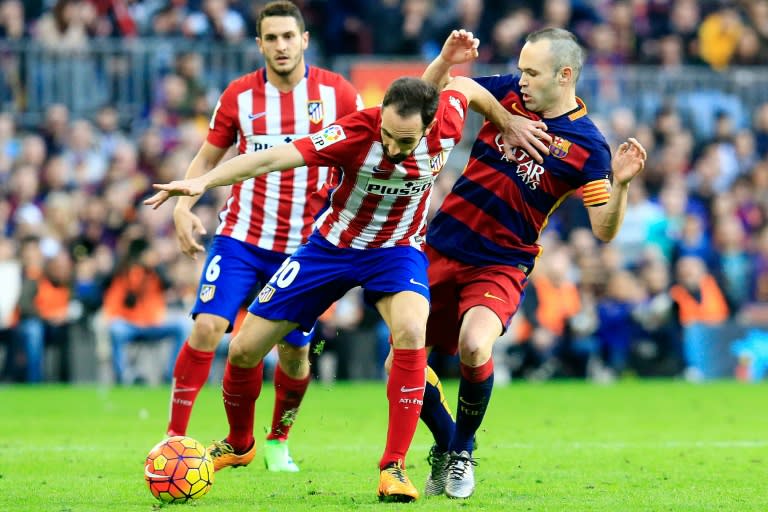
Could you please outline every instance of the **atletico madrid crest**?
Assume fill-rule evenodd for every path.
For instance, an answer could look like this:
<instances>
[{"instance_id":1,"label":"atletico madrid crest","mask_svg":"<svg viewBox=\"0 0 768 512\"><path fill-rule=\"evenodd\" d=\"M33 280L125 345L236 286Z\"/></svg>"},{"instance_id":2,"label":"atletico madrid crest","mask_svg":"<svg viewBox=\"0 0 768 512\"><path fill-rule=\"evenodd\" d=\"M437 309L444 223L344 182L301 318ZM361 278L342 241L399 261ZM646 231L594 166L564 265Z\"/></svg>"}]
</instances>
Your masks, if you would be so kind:
<instances>
[{"instance_id":1,"label":"atletico madrid crest","mask_svg":"<svg viewBox=\"0 0 768 512\"><path fill-rule=\"evenodd\" d=\"M216 286L208 284L204 284L201 288L199 298L201 302L206 303L213 299L215 294Z\"/></svg>"},{"instance_id":2,"label":"atletico madrid crest","mask_svg":"<svg viewBox=\"0 0 768 512\"><path fill-rule=\"evenodd\" d=\"M324 116L323 102L319 100L314 101L308 101L308 114L311 122L317 124L322 123Z\"/></svg>"},{"instance_id":3,"label":"atletico madrid crest","mask_svg":"<svg viewBox=\"0 0 768 512\"><path fill-rule=\"evenodd\" d=\"M550 146L550 154L555 157L560 159L564 159L568 154L572 142L564 139L558 136L554 136L552 143Z\"/></svg>"},{"instance_id":4,"label":"atletico madrid crest","mask_svg":"<svg viewBox=\"0 0 768 512\"><path fill-rule=\"evenodd\" d=\"M429 162L432 173L439 173L443 167L445 163L445 156L443 150L441 152L430 158Z\"/></svg>"},{"instance_id":5,"label":"atletico madrid crest","mask_svg":"<svg viewBox=\"0 0 768 512\"><path fill-rule=\"evenodd\" d=\"M260 292L258 295L258 303L264 303L269 302L272 298L276 290L270 285L266 285Z\"/></svg>"}]
</instances>

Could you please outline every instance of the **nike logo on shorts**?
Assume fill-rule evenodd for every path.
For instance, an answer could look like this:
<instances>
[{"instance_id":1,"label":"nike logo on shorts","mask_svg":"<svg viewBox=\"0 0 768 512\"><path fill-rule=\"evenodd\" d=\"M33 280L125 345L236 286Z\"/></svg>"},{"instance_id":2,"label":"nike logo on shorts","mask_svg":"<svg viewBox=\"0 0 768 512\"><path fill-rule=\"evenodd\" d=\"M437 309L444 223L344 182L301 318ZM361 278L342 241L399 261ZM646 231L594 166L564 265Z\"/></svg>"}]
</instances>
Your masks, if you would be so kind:
<instances>
[{"instance_id":1,"label":"nike logo on shorts","mask_svg":"<svg viewBox=\"0 0 768 512\"><path fill-rule=\"evenodd\" d=\"M505 302L507 301L502 298L494 295L489 292L485 292L484 295L485 298L493 299L501 301L507 303Z\"/></svg>"},{"instance_id":2,"label":"nike logo on shorts","mask_svg":"<svg viewBox=\"0 0 768 512\"><path fill-rule=\"evenodd\" d=\"M428 286L415 280L412 278L410 278L409 282L412 284L420 286L426 289L429 289Z\"/></svg>"}]
</instances>

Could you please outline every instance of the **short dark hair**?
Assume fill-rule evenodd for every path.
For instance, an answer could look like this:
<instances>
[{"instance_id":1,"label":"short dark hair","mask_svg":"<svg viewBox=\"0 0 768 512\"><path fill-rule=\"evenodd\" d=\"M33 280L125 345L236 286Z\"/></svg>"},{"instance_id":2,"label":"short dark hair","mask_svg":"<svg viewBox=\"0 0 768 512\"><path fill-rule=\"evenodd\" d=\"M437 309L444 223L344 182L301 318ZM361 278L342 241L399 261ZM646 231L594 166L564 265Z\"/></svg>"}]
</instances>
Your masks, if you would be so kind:
<instances>
[{"instance_id":1,"label":"short dark hair","mask_svg":"<svg viewBox=\"0 0 768 512\"><path fill-rule=\"evenodd\" d=\"M403 77L394 81L387 90L382 103L382 107L393 106L399 116L406 117L416 113L420 114L424 127L428 126L434 119L438 107L439 93L434 86L420 79L411 77Z\"/></svg>"},{"instance_id":2,"label":"short dark hair","mask_svg":"<svg viewBox=\"0 0 768 512\"><path fill-rule=\"evenodd\" d=\"M261 25L264 18L271 17L292 17L296 20L300 34L306 31L305 22L300 10L293 2L285 0L278 0L266 4L259 12L257 19L257 36L261 36Z\"/></svg>"},{"instance_id":3,"label":"short dark hair","mask_svg":"<svg viewBox=\"0 0 768 512\"><path fill-rule=\"evenodd\" d=\"M578 80L586 57L585 51L574 34L567 30L560 28L552 27L548 27L529 34L526 38L526 42L535 43L541 40L549 40L551 45L551 52L553 56L554 67L553 72L556 73L564 67L571 67L574 74L574 82Z\"/></svg>"}]
</instances>

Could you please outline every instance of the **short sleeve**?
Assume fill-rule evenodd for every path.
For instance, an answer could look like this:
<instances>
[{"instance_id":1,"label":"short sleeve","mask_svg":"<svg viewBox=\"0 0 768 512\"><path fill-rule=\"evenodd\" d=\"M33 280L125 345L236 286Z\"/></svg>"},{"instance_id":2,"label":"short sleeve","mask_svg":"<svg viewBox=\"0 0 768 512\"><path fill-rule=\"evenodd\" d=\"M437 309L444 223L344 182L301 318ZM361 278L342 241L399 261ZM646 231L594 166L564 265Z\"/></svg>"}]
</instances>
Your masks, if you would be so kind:
<instances>
[{"instance_id":1,"label":"short sleeve","mask_svg":"<svg viewBox=\"0 0 768 512\"><path fill-rule=\"evenodd\" d=\"M327 127L311 135L294 141L295 146L302 155L307 165L347 167L358 160L359 154L362 150L361 143L372 140L371 128L361 121L360 113L353 113L338 122Z\"/></svg>"},{"instance_id":2,"label":"short sleeve","mask_svg":"<svg viewBox=\"0 0 768 512\"><path fill-rule=\"evenodd\" d=\"M468 110L468 100L463 94L455 90L444 90L440 96L440 103L437 114L439 134L441 138L450 138L458 142L461 138Z\"/></svg>"},{"instance_id":3,"label":"short sleeve","mask_svg":"<svg viewBox=\"0 0 768 512\"><path fill-rule=\"evenodd\" d=\"M586 184L583 187L583 202L584 206L589 207L599 206L608 202L611 195L611 183L610 150L606 143L602 143L595 149L586 162L584 168Z\"/></svg>"},{"instance_id":4,"label":"short sleeve","mask_svg":"<svg viewBox=\"0 0 768 512\"><path fill-rule=\"evenodd\" d=\"M352 84L345 80L342 80L340 84L340 92L339 96L340 102L340 107L338 111L338 116L339 118L349 114L363 109L363 105L362 98Z\"/></svg>"},{"instance_id":5,"label":"short sleeve","mask_svg":"<svg viewBox=\"0 0 768 512\"><path fill-rule=\"evenodd\" d=\"M209 131L206 140L210 143L221 148L227 148L234 144L236 140L238 131L238 120L235 103L233 99L229 88L227 87L220 97L214 110L209 123Z\"/></svg>"},{"instance_id":6,"label":"short sleeve","mask_svg":"<svg viewBox=\"0 0 768 512\"><path fill-rule=\"evenodd\" d=\"M473 80L490 92L496 99L500 101L508 95L511 90L519 94L519 78L516 76L507 74L505 75L496 75L477 77L473 77Z\"/></svg>"}]
</instances>

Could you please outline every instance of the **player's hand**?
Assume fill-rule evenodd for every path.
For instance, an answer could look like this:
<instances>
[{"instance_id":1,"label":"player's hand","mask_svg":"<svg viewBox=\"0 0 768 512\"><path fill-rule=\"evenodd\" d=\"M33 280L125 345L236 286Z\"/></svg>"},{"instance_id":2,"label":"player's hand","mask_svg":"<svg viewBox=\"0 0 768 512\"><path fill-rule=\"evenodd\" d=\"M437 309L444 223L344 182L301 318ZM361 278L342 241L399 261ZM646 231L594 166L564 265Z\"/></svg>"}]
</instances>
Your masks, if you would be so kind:
<instances>
[{"instance_id":1,"label":"player's hand","mask_svg":"<svg viewBox=\"0 0 768 512\"><path fill-rule=\"evenodd\" d=\"M178 196L198 196L205 192L205 185L197 179L191 179L187 180L181 180L175 181L165 184L153 184L153 188L160 191L142 203L156 209L164 203L171 197Z\"/></svg>"},{"instance_id":2,"label":"player's hand","mask_svg":"<svg viewBox=\"0 0 768 512\"><path fill-rule=\"evenodd\" d=\"M474 60L479 56L478 49L480 43L479 39L474 37L473 33L462 29L460 30L453 30L446 40L441 50L440 55L444 60L452 65L465 63Z\"/></svg>"},{"instance_id":3,"label":"player's hand","mask_svg":"<svg viewBox=\"0 0 768 512\"><path fill-rule=\"evenodd\" d=\"M643 170L647 156L645 148L634 138L629 138L627 141L621 144L613 158L612 163L613 176L615 183L622 185L626 185Z\"/></svg>"},{"instance_id":4,"label":"player's hand","mask_svg":"<svg viewBox=\"0 0 768 512\"><path fill-rule=\"evenodd\" d=\"M524 150L535 160L539 163L543 163L543 157L549 155L549 147L552 142L552 138L547 132L547 127L544 122L532 120L522 116L516 115L511 115L502 132L502 136L504 143L504 150L508 158L512 159L513 155L512 148L518 147Z\"/></svg>"},{"instance_id":5,"label":"player's hand","mask_svg":"<svg viewBox=\"0 0 768 512\"><path fill-rule=\"evenodd\" d=\"M193 213L187 208L181 208L177 207L174 211L173 216L176 232L177 241L182 252L193 259L197 259L197 253L204 251L204 247L198 242L196 235L204 235L207 233L199 217Z\"/></svg>"}]
</instances>

